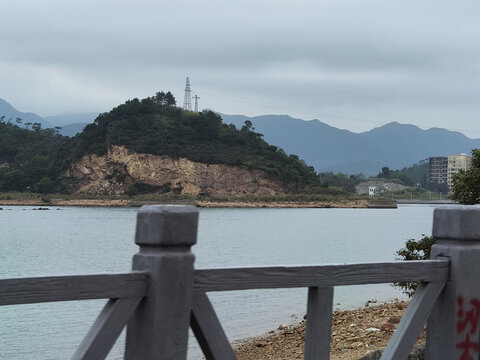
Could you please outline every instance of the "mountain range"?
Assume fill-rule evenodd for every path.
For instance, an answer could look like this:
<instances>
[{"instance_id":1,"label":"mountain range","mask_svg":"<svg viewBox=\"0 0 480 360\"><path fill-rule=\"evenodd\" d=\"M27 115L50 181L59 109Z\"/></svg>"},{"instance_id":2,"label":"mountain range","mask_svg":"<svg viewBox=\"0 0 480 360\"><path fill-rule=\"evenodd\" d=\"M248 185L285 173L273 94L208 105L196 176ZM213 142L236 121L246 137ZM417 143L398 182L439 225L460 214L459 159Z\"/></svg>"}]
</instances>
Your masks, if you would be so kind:
<instances>
[{"instance_id":1,"label":"mountain range","mask_svg":"<svg viewBox=\"0 0 480 360\"><path fill-rule=\"evenodd\" d=\"M346 174L362 173L366 175L377 175L383 166L387 166L392 169L399 169L410 166L431 156L445 156L451 154L470 153L473 148L480 148L480 139L470 139L461 133L438 128L423 130L414 125L392 122L362 133L355 133L348 130L335 128L318 120L305 121L285 115L266 115L254 117L220 114L225 123L241 128L248 119L253 125L254 131L262 134L267 142L281 148L288 154L296 154L308 164L314 167L317 172L342 172ZM5 116L6 120L20 118L25 122L40 122L43 128L58 126L62 127L61 134L67 136L73 136L96 118L99 113L91 113L51 116L43 118L33 113L20 112L0 97L0 116Z\"/></svg>"},{"instance_id":2,"label":"mountain range","mask_svg":"<svg viewBox=\"0 0 480 360\"><path fill-rule=\"evenodd\" d=\"M265 140L269 143L283 148L287 153L296 154L319 172L342 172L348 174L363 173L367 175L375 175L379 173L382 167L387 166L391 169L403 169L429 157L465 153L470 154L473 148L480 148L480 139L470 139L461 133L438 128L423 130L414 125L392 122L365 132L358 133L336 128L316 120L305 121L284 115L267 115L255 117L248 117L241 115L229 115L221 114L224 122L233 124L237 127L242 126L248 119L253 125L254 131L263 134Z\"/></svg>"},{"instance_id":3,"label":"mountain range","mask_svg":"<svg viewBox=\"0 0 480 360\"><path fill-rule=\"evenodd\" d=\"M23 124L30 122L31 123L40 123L43 128L52 128L56 126L61 127L60 134L71 137L82 131L84 127L98 116L98 113L70 114L42 117L34 113L28 112L27 113L19 111L6 101L0 98L0 116L5 116L5 121L12 119L13 123L17 118L21 119Z\"/></svg>"},{"instance_id":4,"label":"mountain range","mask_svg":"<svg viewBox=\"0 0 480 360\"><path fill-rule=\"evenodd\" d=\"M15 124L15 120L18 118L22 119L23 123L29 122L32 123L40 123L42 126L42 128L49 128L54 126L49 122L45 119L34 113L29 112L27 113L19 111L6 101L0 98L0 116L5 116L5 121L8 121L10 118Z\"/></svg>"}]
</instances>

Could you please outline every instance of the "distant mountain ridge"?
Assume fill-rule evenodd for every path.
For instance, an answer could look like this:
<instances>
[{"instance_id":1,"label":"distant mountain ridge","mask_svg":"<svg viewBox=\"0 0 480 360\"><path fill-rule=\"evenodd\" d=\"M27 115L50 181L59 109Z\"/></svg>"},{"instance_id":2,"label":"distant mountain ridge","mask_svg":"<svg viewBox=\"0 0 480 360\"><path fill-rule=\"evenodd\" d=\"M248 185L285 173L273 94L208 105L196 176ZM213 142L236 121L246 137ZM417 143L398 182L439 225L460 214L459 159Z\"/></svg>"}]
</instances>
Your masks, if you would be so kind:
<instances>
[{"instance_id":1,"label":"distant mountain ridge","mask_svg":"<svg viewBox=\"0 0 480 360\"><path fill-rule=\"evenodd\" d=\"M266 115L254 117L220 114L224 122L241 128L246 120L251 121L256 132L264 134L264 138L268 143L282 148L289 154L296 154L309 165L314 166L317 172L333 171L354 174L362 172L366 175L377 175L384 165L396 170L410 166L431 156L445 156L451 154L470 153L473 148L480 148L480 139L471 139L460 133L439 128L423 130L416 126L393 122L362 133L355 133L348 130L339 129L317 120L306 121L285 115ZM20 117L23 122L41 123L43 128L62 126L61 135L74 136L95 119L98 114L92 113L50 116L43 118L33 113L20 112L0 97L0 115L13 120Z\"/></svg>"},{"instance_id":2,"label":"distant mountain ridge","mask_svg":"<svg viewBox=\"0 0 480 360\"><path fill-rule=\"evenodd\" d=\"M480 139L471 139L460 133L438 128L423 130L414 125L392 122L365 132L357 133L336 128L316 120L305 121L285 115L269 115L253 117L248 117L241 115L229 115L221 114L224 122L233 124L237 127L241 127L247 119L251 121L256 132L263 134L266 141L282 148L288 153L297 155L318 171L323 172L329 171L353 174L362 172L366 175L377 175L383 166L387 166L393 169L399 169L410 166L422 160L432 156L445 156L451 154L470 153L473 148L480 148Z\"/></svg>"},{"instance_id":3,"label":"distant mountain ridge","mask_svg":"<svg viewBox=\"0 0 480 360\"><path fill-rule=\"evenodd\" d=\"M19 111L6 101L0 98L0 116L4 116L7 122L10 118L15 123L16 118L20 118L23 124L28 122L33 123L40 123L43 128L52 128L56 126L61 127L60 134L71 137L82 131L87 124L92 122L98 115L98 113L70 114L58 115L42 117L34 113L29 112L27 113Z\"/></svg>"},{"instance_id":4,"label":"distant mountain ridge","mask_svg":"<svg viewBox=\"0 0 480 360\"><path fill-rule=\"evenodd\" d=\"M75 124L85 124L84 126L94 121L99 114L98 112L94 112L90 113L72 114L67 114L48 116L44 119L56 126L61 126L61 127L70 125Z\"/></svg>"},{"instance_id":5,"label":"distant mountain ridge","mask_svg":"<svg viewBox=\"0 0 480 360\"><path fill-rule=\"evenodd\" d=\"M53 127L51 123L46 120L38 115L34 113L28 112L27 113L19 111L10 104L4 100L0 98L0 116L5 116L5 121L7 121L11 118L14 123L16 118L21 118L23 123L29 122L34 123L40 123L42 126L42 128L48 128Z\"/></svg>"}]
</instances>

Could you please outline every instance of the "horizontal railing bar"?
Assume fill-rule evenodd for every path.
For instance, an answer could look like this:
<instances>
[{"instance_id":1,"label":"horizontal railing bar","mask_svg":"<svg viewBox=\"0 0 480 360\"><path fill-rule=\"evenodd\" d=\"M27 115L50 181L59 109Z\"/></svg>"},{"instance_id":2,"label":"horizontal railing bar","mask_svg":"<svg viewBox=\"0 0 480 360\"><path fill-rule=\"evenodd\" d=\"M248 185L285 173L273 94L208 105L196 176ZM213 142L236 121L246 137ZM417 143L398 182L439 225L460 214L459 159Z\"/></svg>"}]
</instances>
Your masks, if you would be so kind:
<instances>
[{"instance_id":1,"label":"horizontal railing bar","mask_svg":"<svg viewBox=\"0 0 480 360\"><path fill-rule=\"evenodd\" d=\"M115 298L143 297L146 295L148 280L148 274L141 272L132 272L130 273L106 274L58 276L5 279L0 279L0 305L6 305L64 301L94 299Z\"/></svg>"},{"instance_id":2,"label":"horizontal railing bar","mask_svg":"<svg viewBox=\"0 0 480 360\"><path fill-rule=\"evenodd\" d=\"M303 266L262 267L195 270L194 290L207 292L216 291L225 291L255 289L261 289L334 286L388 283L407 281L432 282L437 281L446 281L449 273L449 260L430 260L428 261L415 261L347 264L343 265Z\"/></svg>"}]
</instances>

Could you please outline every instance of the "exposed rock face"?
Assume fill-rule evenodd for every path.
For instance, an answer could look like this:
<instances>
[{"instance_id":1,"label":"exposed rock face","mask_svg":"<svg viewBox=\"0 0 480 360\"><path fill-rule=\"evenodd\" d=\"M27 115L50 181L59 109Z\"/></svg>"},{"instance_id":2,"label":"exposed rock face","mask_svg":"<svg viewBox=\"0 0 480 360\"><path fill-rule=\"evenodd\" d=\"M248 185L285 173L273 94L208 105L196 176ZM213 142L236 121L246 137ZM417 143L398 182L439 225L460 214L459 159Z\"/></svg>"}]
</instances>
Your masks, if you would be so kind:
<instances>
[{"instance_id":1,"label":"exposed rock face","mask_svg":"<svg viewBox=\"0 0 480 360\"><path fill-rule=\"evenodd\" d=\"M136 153L120 146L112 146L106 155L86 155L79 161L73 164L64 175L72 179L73 183L69 190L76 193L89 194L122 194L132 185L140 183L145 184L158 188L160 192L175 191L184 194L196 195L200 194L211 195L223 195L238 196L251 194L262 195L272 195L285 193L285 187L282 182L257 169L250 170L242 166L237 166L197 163L184 158L174 159L170 157Z\"/></svg>"}]
</instances>

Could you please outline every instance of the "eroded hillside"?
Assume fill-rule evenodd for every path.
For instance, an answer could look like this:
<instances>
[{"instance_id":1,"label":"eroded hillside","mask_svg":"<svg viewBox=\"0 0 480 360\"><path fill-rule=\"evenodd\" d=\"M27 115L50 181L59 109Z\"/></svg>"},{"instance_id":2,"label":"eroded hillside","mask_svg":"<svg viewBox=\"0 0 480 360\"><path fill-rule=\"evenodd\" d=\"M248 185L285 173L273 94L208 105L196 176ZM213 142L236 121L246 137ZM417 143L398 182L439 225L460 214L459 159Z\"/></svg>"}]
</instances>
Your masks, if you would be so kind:
<instances>
[{"instance_id":1,"label":"eroded hillside","mask_svg":"<svg viewBox=\"0 0 480 360\"><path fill-rule=\"evenodd\" d=\"M63 176L68 177L69 190L74 193L95 195L106 194L123 194L133 187L146 188L155 192L175 192L185 195L221 195L240 196L252 194L259 195L275 195L285 193L286 189L282 182L261 170L239 166L199 163L184 158L174 159L168 156L160 156L149 154L137 153L122 146L111 146L105 155L99 155L91 154L83 156L80 160L73 163Z\"/></svg>"}]
</instances>

